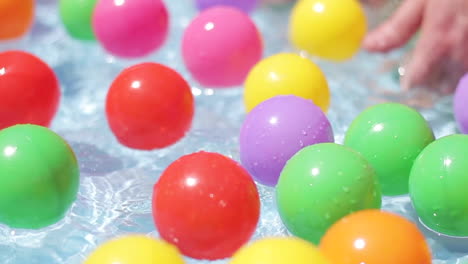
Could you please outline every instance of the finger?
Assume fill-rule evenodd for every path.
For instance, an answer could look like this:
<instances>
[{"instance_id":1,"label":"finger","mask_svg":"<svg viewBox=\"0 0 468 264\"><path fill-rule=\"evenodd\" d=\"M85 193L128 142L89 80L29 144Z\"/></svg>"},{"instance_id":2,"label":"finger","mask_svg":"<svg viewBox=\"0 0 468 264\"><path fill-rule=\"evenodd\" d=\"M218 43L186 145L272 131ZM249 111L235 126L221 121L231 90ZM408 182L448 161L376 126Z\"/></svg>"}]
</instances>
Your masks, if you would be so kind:
<instances>
[{"instance_id":1,"label":"finger","mask_svg":"<svg viewBox=\"0 0 468 264\"><path fill-rule=\"evenodd\" d=\"M454 49L453 53L452 58L456 63L458 63L464 67L465 71L468 71L468 49L466 48L468 41L468 35L466 32L467 36L463 42L462 41L458 42L454 45Z\"/></svg>"},{"instance_id":2,"label":"finger","mask_svg":"<svg viewBox=\"0 0 468 264\"><path fill-rule=\"evenodd\" d=\"M421 23L424 9L425 0L405 0L403 3L392 17L386 22L373 31L368 34L363 43L364 48L370 51L385 52L395 48L399 47L407 42L418 29Z\"/></svg>"},{"instance_id":3,"label":"finger","mask_svg":"<svg viewBox=\"0 0 468 264\"><path fill-rule=\"evenodd\" d=\"M463 0L459 0L459 10L458 14L455 28L454 42L452 54L452 58L457 62L461 64L465 67L465 70L468 70L468 49L466 48L468 44L468 1Z\"/></svg>"},{"instance_id":4,"label":"finger","mask_svg":"<svg viewBox=\"0 0 468 264\"><path fill-rule=\"evenodd\" d=\"M443 61L445 55L447 55L450 47L451 38L447 36L447 32L451 29L454 23L454 12L446 12L440 1L432 2L426 9L424 15L425 16L421 32L421 36L414 49L412 57L407 65L405 75L402 80L403 89L409 89L411 86L423 84L425 80L436 67L440 63Z\"/></svg>"}]
</instances>

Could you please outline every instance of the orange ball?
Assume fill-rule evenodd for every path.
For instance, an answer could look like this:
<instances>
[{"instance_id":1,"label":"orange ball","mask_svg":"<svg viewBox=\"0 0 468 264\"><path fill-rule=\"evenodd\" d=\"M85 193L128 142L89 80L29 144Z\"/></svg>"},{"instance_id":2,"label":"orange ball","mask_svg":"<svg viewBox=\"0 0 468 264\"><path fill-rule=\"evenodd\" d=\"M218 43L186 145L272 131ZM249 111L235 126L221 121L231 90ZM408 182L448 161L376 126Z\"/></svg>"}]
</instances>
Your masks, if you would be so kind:
<instances>
[{"instance_id":1,"label":"orange ball","mask_svg":"<svg viewBox=\"0 0 468 264\"><path fill-rule=\"evenodd\" d=\"M34 14L34 0L0 0L0 40L5 40L18 38L22 36L27 32L28 32L33 22Z\"/></svg>"},{"instance_id":2,"label":"orange ball","mask_svg":"<svg viewBox=\"0 0 468 264\"><path fill-rule=\"evenodd\" d=\"M330 259L332 264L357 264L361 263L370 264L431 264L431 255L429 247L424 237L415 224L404 218L395 214L378 210L364 210L350 215L337 222L327 231L320 244L320 248L326 257Z\"/></svg>"}]
</instances>

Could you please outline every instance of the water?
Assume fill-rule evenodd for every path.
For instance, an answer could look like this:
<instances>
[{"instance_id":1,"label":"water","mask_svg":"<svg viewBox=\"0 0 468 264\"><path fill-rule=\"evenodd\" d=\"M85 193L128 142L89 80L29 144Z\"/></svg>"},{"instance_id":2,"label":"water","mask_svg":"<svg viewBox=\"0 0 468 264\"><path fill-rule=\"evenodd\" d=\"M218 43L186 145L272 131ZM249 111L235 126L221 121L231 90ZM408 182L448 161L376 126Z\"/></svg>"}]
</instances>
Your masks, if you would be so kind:
<instances>
[{"instance_id":1,"label":"water","mask_svg":"<svg viewBox=\"0 0 468 264\"><path fill-rule=\"evenodd\" d=\"M81 172L81 184L78 199L65 218L53 226L37 231L11 229L0 225L0 264L78 264L99 244L118 235L137 232L157 236L151 215L151 198L153 185L165 167L180 156L200 150L215 151L239 160L238 135L244 115L241 87L219 91L200 87L188 74L182 62L179 50L183 28L191 21L196 12L190 0L166 1L172 17L170 38L160 51L146 58L134 60L122 60L106 54L98 45L91 43L81 43L68 38L57 16L56 0L38 0L38 9L36 23L30 35L21 41L0 44L0 50L21 49L34 53L51 65L59 78L63 93L59 112L51 128L70 142L79 159ZM128 66L144 61L153 61L163 63L177 70L191 83L197 106L193 130L180 142L164 150L145 152L131 150L119 145L112 135L105 121L103 102L109 85L121 70ZM328 115L336 135L336 142L342 142L344 132L355 116L366 107L379 102L393 101L406 103L420 110L433 126L437 137L455 133L456 129L453 119L451 96L419 90L402 93L397 82L398 70L406 50L402 50L384 55L372 55L360 53L351 61L339 65L315 59L327 76L332 93L332 105ZM252 14L264 36L267 56L282 51L293 51L286 40L288 8L264 8ZM289 234L277 214L273 188L259 186L262 203L259 225L252 239L268 236L285 236ZM435 263L468 263L468 253L455 253L444 246L451 246L438 236L428 234L428 239L434 252ZM383 208L400 214L418 222L408 197L384 198ZM382 9L372 11L372 24L386 16L392 4ZM188 259L188 263L226 263L226 260L211 262Z\"/></svg>"}]
</instances>

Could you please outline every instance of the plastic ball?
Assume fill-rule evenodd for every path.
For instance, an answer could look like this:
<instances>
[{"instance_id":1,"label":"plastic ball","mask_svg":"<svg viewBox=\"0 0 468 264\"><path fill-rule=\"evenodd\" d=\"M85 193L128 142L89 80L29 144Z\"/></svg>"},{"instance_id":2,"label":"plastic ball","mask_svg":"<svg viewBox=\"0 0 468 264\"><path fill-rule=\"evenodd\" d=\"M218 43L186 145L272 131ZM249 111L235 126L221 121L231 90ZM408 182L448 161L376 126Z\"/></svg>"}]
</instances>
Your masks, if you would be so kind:
<instances>
[{"instance_id":1,"label":"plastic ball","mask_svg":"<svg viewBox=\"0 0 468 264\"><path fill-rule=\"evenodd\" d=\"M365 209L378 209L381 205L381 195L374 170L363 156L347 147L332 143L323 143L306 147L301 150L288 161L282 172L276 188L276 195L279 213L283 222L292 234L317 244L330 226L343 217L353 212Z\"/></svg>"},{"instance_id":2,"label":"plastic ball","mask_svg":"<svg viewBox=\"0 0 468 264\"><path fill-rule=\"evenodd\" d=\"M169 21L168 12L164 3L160 0L98 0L93 16L92 23L96 37L103 47L110 53L119 57L130 58L143 57L160 48L164 43L168 33Z\"/></svg>"},{"instance_id":3,"label":"plastic ball","mask_svg":"<svg viewBox=\"0 0 468 264\"><path fill-rule=\"evenodd\" d=\"M261 59L263 51L263 45L260 33L254 23L247 14L235 8L222 6L207 9L199 14L191 23L184 32L182 47L183 59L186 66L196 80L204 86L216 88L228 87L242 84L251 68ZM235 37L232 36L235 31Z\"/></svg>"},{"instance_id":4,"label":"plastic ball","mask_svg":"<svg viewBox=\"0 0 468 264\"><path fill-rule=\"evenodd\" d=\"M458 84L456 91L454 95L454 110L455 118L457 122L458 126L462 133L468 134L468 108L467 104L468 100L468 73L461 78Z\"/></svg>"},{"instance_id":5,"label":"plastic ball","mask_svg":"<svg viewBox=\"0 0 468 264\"><path fill-rule=\"evenodd\" d=\"M243 11L248 13L252 11L256 8L258 4L258 0L195 0L197 8L200 10L204 10L212 7L219 6L230 6L235 7L242 10Z\"/></svg>"},{"instance_id":6,"label":"plastic ball","mask_svg":"<svg viewBox=\"0 0 468 264\"><path fill-rule=\"evenodd\" d=\"M467 175L468 167L468 158L466 154L468 147L468 135L452 135L436 140L424 149L414 163L409 180L410 195L415 209L422 222L431 229L437 232L452 236L468 236L468 197L465 192L468 185L468 179Z\"/></svg>"},{"instance_id":7,"label":"plastic ball","mask_svg":"<svg viewBox=\"0 0 468 264\"><path fill-rule=\"evenodd\" d=\"M143 150L149 150L162 148L172 145L181 139L190 128L194 113L194 99L189 85L177 72L163 65L154 63L144 63L127 68L113 82L107 94L106 105L107 120L112 131L120 143L128 147Z\"/></svg>"},{"instance_id":8,"label":"plastic ball","mask_svg":"<svg viewBox=\"0 0 468 264\"><path fill-rule=\"evenodd\" d=\"M234 161L220 154L205 152L197 152L180 158L168 167L155 185L153 195L153 215L156 226L162 238L178 247L184 255L192 258L213 260L226 258L230 256L249 240L256 228L259 218L260 201L256 185L247 171Z\"/></svg>"},{"instance_id":9,"label":"plastic ball","mask_svg":"<svg viewBox=\"0 0 468 264\"><path fill-rule=\"evenodd\" d=\"M0 40L6 40L15 39L21 37L27 33L30 29L33 23L34 17L35 4L35 0L2 0L0 3Z\"/></svg>"},{"instance_id":10,"label":"plastic ball","mask_svg":"<svg viewBox=\"0 0 468 264\"><path fill-rule=\"evenodd\" d=\"M240 135L240 156L243 166L247 169L257 182L271 186L275 186L282 170L287 161L302 148L314 144L328 142L334 142L334 137L332 128L329 121L323 112L315 105L311 101L295 96L277 96L266 101L260 104L249 113L243 124Z\"/></svg>"},{"instance_id":11,"label":"plastic ball","mask_svg":"<svg viewBox=\"0 0 468 264\"><path fill-rule=\"evenodd\" d=\"M420 232L416 225L401 216L392 213L375 210L364 210L345 217L332 226L327 232L321 241L320 246L320 250L329 258L332 263L347 264L355 264L359 263L374 264L393 264L397 263L402 264L432 264L431 255L428 244L426 243L424 235Z\"/></svg>"},{"instance_id":12,"label":"plastic ball","mask_svg":"<svg viewBox=\"0 0 468 264\"><path fill-rule=\"evenodd\" d=\"M63 23L68 33L73 37L77 39L84 40L94 40L95 38L92 26L92 20L93 12L97 2L97 0L60 0L59 5L60 11L60 15Z\"/></svg>"},{"instance_id":13,"label":"plastic ball","mask_svg":"<svg viewBox=\"0 0 468 264\"><path fill-rule=\"evenodd\" d=\"M311 61L298 55L289 53L280 53L264 59L255 65L249 73L245 83L244 100L247 111L251 111L255 106L268 99L278 95L294 95L311 100L325 112L328 110L330 99L330 93L327 81L321 69Z\"/></svg>"},{"instance_id":14,"label":"plastic ball","mask_svg":"<svg viewBox=\"0 0 468 264\"><path fill-rule=\"evenodd\" d=\"M346 134L345 139L345 145L352 148L362 154L369 162L375 170L384 195L400 195L408 193L408 181L410 172L414 161L423 149L434 140L434 136L431 127L421 114L415 110L405 105L393 103L386 103L373 106L365 110L353 121Z\"/></svg>"},{"instance_id":15,"label":"plastic ball","mask_svg":"<svg viewBox=\"0 0 468 264\"><path fill-rule=\"evenodd\" d=\"M364 11L358 0L305 0L297 2L292 11L290 22L290 38L293 44L298 48L306 51L312 55L331 60L340 61L353 57L360 47L367 30L367 24Z\"/></svg>"},{"instance_id":16,"label":"plastic ball","mask_svg":"<svg viewBox=\"0 0 468 264\"><path fill-rule=\"evenodd\" d=\"M156 263L173 264L183 264L185 263L181 255L176 247L164 241L158 240L142 235L129 235L108 241L100 246L93 252L90 255L84 263L85 264L152 264Z\"/></svg>"},{"instance_id":17,"label":"plastic ball","mask_svg":"<svg viewBox=\"0 0 468 264\"><path fill-rule=\"evenodd\" d=\"M0 222L13 228L36 229L42 228L55 223L62 219L71 205L76 200L79 184L79 171L77 161L74 153L68 144L59 136L45 127L34 125L15 125L0 131Z\"/></svg>"},{"instance_id":18,"label":"plastic ball","mask_svg":"<svg viewBox=\"0 0 468 264\"><path fill-rule=\"evenodd\" d=\"M35 124L45 126L49 126L57 111L61 94L59 85L55 74L51 68L40 59L33 55L22 51L9 51L0 53L0 129L19 124Z\"/></svg>"},{"instance_id":19,"label":"plastic ball","mask_svg":"<svg viewBox=\"0 0 468 264\"><path fill-rule=\"evenodd\" d=\"M228 264L258 264L262 263L275 264L283 264L287 263L302 264L328 264L330 263L318 249L313 244L301 239L293 237L285 237L279 238L265 238L246 245L237 252L234 255Z\"/></svg>"}]
</instances>

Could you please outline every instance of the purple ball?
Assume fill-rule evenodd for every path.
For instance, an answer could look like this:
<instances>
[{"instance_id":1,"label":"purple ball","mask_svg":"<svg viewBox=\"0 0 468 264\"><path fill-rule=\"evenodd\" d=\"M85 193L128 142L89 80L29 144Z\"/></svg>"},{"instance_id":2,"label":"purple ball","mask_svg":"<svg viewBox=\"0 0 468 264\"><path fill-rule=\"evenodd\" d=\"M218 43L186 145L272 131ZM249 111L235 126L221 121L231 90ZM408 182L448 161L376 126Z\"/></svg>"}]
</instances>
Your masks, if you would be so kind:
<instances>
[{"instance_id":1,"label":"purple ball","mask_svg":"<svg viewBox=\"0 0 468 264\"><path fill-rule=\"evenodd\" d=\"M277 96L263 102L253 109L247 116L243 124L240 135L240 156L242 165L246 168L257 182L269 186L276 186L281 172L287 161L295 154L304 147L315 144L329 142L334 142L334 137L332 128L328 119L321 109L311 101L295 96L290 95L286 96Z\"/></svg>"},{"instance_id":2,"label":"purple ball","mask_svg":"<svg viewBox=\"0 0 468 264\"><path fill-rule=\"evenodd\" d=\"M457 87L454 97L454 110L455 118L462 133L468 134L468 72L461 79Z\"/></svg>"},{"instance_id":3,"label":"purple ball","mask_svg":"<svg viewBox=\"0 0 468 264\"><path fill-rule=\"evenodd\" d=\"M199 10L203 10L214 6L219 6L221 5L226 6L230 6L235 7L244 11L248 13L252 11L256 8L258 1L259 0L194 0L196 1L196 5Z\"/></svg>"}]
</instances>

